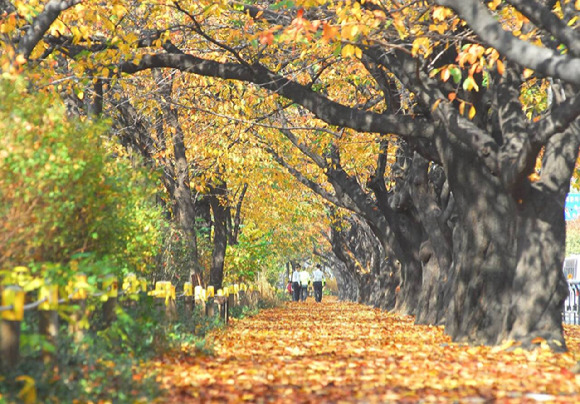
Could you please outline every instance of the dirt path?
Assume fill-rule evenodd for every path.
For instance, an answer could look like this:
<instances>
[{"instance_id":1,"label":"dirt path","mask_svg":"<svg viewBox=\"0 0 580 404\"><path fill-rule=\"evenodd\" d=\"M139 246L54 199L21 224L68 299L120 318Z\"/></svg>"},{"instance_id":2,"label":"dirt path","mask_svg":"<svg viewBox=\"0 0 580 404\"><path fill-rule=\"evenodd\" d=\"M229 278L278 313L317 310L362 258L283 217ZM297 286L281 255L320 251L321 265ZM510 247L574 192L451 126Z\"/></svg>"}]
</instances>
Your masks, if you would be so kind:
<instances>
[{"instance_id":1,"label":"dirt path","mask_svg":"<svg viewBox=\"0 0 580 404\"><path fill-rule=\"evenodd\" d=\"M451 344L439 327L414 326L410 317L396 316L361 305L327 300L319 305L310 300L304 303L288 303L279 308L266 310L255 316L238 321L226 330L215 335L215 357L205 357L186 352L178 358L165 358L154 366L162 371L158 379L171 394L164 402L269 402L295 403L306 402L359 402L363 403L386 402L519 402L580 402L580 376L569 371L580 358L580 332L577 327L566 327L570 353L553 354L545 348L530 352L519 349L509 353L500 348L470 347Z\"/></svg>"}]
</instances>

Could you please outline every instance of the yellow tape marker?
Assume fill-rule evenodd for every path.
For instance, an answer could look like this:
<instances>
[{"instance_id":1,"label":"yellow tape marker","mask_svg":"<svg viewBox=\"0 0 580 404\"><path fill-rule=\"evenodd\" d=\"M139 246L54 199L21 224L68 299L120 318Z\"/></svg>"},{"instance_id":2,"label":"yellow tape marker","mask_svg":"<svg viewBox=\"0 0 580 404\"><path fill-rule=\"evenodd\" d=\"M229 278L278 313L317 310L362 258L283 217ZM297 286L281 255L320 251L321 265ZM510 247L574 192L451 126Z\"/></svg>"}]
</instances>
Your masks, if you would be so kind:
<instances>
[{"instance_id":1,"label":"yellow tape marker","mask_svg":"<svg viewBox=\"0 0 580 404\"><path fill-rule=\"evenodd\" d=\"M111 298L118 297L118 281L116 277L112 275L106 277L103 281L103 288L108 297Z\"/></svg>"},{"instance_id":2,"label":"yellow tape marker","mask_svg":"<svg viewBox=\"0 0 580 404\"><path fill-rule=\"evenodd\" d=\"M185 282L184 285L184 291L183 291L185 296L193 296L193 287L191 282Z\"/></svg>"},{"instance_id":3,"label":"yellow tape marker","mask_svg":"<svg viewBox=\"0 0 580 404\"><path fill-rule=\"evenodd\" d=\"M38 310L46 311L53 310L57 310L58 306L58 285L43 285L39 291L39 300L48 299L44 302L38 306Z\"/></svg>"},{"instance_id":4,"label":"yellow tape marker","mask_svg":"<svg viewBox=\"0 0 580 404\"><path fill-rule=\"evenodd\" d=\"M72 293L71 300L83 300L87 298L87 290L88 285L87 280L87 276L84 274L77 274L75 280L69 282L70 293Z\"/></svg>"},{"instance_id":5,"label":"yellow tape marker","mask_svg":"<svg viewBox=\"0 0 580 404\"><path fill-rule=\"evenodd\" d=\"M23 290L18 286L7 286L2 293L1 306L13 306L12 310L0 312L2 320L15 321L22 321L24 312L24 306L25 294Z\"/></svg>"}]
</instances>

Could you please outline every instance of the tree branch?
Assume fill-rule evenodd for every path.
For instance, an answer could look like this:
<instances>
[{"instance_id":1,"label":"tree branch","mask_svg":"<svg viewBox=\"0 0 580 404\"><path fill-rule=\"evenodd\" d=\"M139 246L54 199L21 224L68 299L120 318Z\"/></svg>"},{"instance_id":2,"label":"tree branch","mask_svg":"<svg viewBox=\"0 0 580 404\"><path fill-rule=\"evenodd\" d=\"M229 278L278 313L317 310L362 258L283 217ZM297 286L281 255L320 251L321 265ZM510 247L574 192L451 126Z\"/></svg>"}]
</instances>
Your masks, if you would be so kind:
<instances>
[{"instance_id":1,"label":"tree branch","mask_svg":"<svg viewBox=\"0 0 580 404\"><path fill-rule=\"evenodd\" d=\"M553 108L551 113L536 123L530 125L531 131L534 135L533 139L533 143L542 145L546 143L552 135L563 131L567 129L569 125L573 123L576 118L580 116L580 94L576 93L576 94L562 103L555 108Z\"/></svg>"},{"instance_id":2,"label":"tree branch","mask_svg":"<svg viewBox=\"0 0 580 404\"><path fill-rule=\"evenodd\" d=\"M81 0L50 0L45 6L43 11L35 18L31 26L19 41L18 52L28 59L30 55L47 30L49 29L53 22L57 19L61 12L81 2Z\"/></svg>"},{"instance_id":3,"label":"tree branch","mask_svg":"<svg viewBox=\"0 0 580 404\"><path fill-rule=\"evenodd\" d=\"M130 74L154 68L172 68L182 71L205 76L236 80L248 82L277 93L291 100L307 109L320 119L332 125L347 127L362 132L371 132L385 134L396 134L403 137L432 137L436 128L428 120L410 116L396 116L392 114L382 114L354 109L331 100L301 84L274 73L259 64L255 64L250 68L241 64L233 63L220 63L215 61L203 59L189 54L156 54L143 56L139 64L128 62L120 65L120 71Z\"/></svg>"},{"instance_id":4,"label":"tree branch","mask_svg":"<svg viewBox=\"0 0 580 404\"><path fill-rule=\"evenodd\" d=\"M434 0L436 4L453 9L485 43L493 47L512 61L526 67L534 70L546 76L557 78L569 83L580 84L580 58L574 58L567 55L562 55L550 49L542 48L517 38L512 34L504 30L498 21L496 21L485 6L477 0Z\"/></svg>"},{"instance_id":5,"label":"tree branch","mask_svg":"<svg viewBox=\"0 0 580 404\"><path fill-rule=\"evenodd\" d=\"M571 53L577 57L580 56L580 33L569 27L563 20L558 17L537 0L506 0L508 2L529 19L538 27L547 31L555 37L559 41L565 44Z\"/></svg>"}]
</instances>

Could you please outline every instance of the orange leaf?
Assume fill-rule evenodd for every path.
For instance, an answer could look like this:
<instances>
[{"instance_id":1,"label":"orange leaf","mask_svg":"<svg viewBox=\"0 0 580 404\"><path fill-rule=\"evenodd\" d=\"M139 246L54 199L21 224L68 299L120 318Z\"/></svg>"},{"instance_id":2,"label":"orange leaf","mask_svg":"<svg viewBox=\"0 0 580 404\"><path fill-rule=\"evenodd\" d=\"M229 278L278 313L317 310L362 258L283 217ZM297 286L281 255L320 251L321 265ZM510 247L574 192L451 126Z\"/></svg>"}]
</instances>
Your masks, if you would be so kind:
<instances>
[{"instance_id":1,"label":"orange leaf","mask_svg":"<svg viewBox=\"0 0 580 404\"><path fill-rule=\"evenodd\" d=\"M505 68L505 67L502 61L498 59L497 62L497 69L499 74L502 75L504 74Z\"/></svg>"}]
</instances>

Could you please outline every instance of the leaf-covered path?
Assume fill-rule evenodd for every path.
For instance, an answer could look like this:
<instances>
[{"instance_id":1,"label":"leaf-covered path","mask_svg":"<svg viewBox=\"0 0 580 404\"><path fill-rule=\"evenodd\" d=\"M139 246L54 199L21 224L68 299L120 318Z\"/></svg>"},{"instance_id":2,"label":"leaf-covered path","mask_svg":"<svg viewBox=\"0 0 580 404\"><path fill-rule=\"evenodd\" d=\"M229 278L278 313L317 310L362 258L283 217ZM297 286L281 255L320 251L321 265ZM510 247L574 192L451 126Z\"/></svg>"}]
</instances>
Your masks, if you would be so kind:
<instances>
[{"instance_id":1,"label":"leaf-covered path","mask_svg":"<svg viewBox=\"0 0 580 404\"><path fill-rule=\"evenodd\" d=\"M177 355L168 355L154 365L160 371L159 380L169 393L163 402L286 402L290 403L309 402L452 402L456 400L462 402L580 402L580 376L569 371L580 358L580 333L577 327L567 327L566 331L570 352L556 355L545 349L538 349L532 352L516 349L509 352L501 347L469 347L451 343L438 327L414 326L412 318L397 316L362 305L328 300L318 305L310 299L304 303L286 303L283 307L265 310L253 317L243 319L214 335L215 357L196 355L193 349Z\"/></svg>"}]
</instances>

